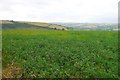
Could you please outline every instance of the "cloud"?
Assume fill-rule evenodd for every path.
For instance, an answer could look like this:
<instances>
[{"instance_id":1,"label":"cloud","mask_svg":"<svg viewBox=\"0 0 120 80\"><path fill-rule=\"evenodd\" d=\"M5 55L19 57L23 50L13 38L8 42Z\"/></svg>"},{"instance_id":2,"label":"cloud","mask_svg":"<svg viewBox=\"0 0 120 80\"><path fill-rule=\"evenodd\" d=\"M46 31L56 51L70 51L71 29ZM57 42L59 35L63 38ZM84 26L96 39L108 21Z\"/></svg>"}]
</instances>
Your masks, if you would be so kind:
<instances>
[{"instance_id":1,"label":"cloud","mask_svg":"<svg viewBox=\"0 0 120 80\"><path fill-rule=\"evenodd\" d=\"M117 15L118 11L117 10L118 4L118 0L1 0L0 7L0 18L3 19L23 20L26 21L34 21L51 22L97 22L104 23L102 22L108 23L113 22L117 22Z\"/></svg>"}]
</instances>

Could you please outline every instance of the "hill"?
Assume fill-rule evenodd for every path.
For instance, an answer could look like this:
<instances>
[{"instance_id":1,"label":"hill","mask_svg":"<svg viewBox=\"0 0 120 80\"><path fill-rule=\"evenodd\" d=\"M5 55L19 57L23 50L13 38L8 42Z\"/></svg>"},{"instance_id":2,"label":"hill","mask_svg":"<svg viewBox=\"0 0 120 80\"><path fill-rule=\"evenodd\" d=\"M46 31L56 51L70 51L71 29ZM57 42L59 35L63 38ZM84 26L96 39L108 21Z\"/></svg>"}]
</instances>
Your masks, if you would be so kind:
<instances>
[{"instance_id":1,"label":"hill","mask_svg":"<svg viewBox=\"0 0 120 80\"><path fill-rule=\"evenodd\" d=\"M103 30L112 31L116 31L120 30L120 28L118 28L118 24L114 23L55 23L53 24L61 25L73 30Z\"/></svg>"},{"instance_id":2,"label":"hill","mask_svg":"<svg viewBox=\"0 0 120 80\"><path fill-rule=\"evenodd\" d=\"M68 29L63 26L55 24L48 23L38 22L30 22L20 21L6 20L2 20L0 24L2 24L2 29L11 29L16 28L29 29L39 29L52 30L66 30Z\"/></svg>"}]
</instances>

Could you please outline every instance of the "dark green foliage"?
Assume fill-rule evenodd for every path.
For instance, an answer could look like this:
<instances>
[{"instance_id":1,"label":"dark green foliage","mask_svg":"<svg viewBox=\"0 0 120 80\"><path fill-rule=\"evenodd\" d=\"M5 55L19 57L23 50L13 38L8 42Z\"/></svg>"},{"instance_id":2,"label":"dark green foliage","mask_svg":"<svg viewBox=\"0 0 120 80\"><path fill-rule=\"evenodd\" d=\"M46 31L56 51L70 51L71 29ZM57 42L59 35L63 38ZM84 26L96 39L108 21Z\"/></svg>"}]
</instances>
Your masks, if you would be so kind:
<instances>
[{"instance_id":1,"label":"dark green foliage","mask_svg":"<svg viewBox=\"0 0 120 80\"><path fill-rule=\"evenodd\" d=\"M12 30L3 30L3 53L2 51L3 57L3 67L6 67L7 64L16 63L22 66L24 70L23 69L23 74L26 76L30 76L34 74L37 77L43 78L46 77L58 78L59 77L66 77L91 78L100 78L98 77L105 78L113 78L118 77L118 37L117 39L118 34L117 32L103 31L58 31L38 30L19 30L16 29Z\"/></svg>"}]
</instances>

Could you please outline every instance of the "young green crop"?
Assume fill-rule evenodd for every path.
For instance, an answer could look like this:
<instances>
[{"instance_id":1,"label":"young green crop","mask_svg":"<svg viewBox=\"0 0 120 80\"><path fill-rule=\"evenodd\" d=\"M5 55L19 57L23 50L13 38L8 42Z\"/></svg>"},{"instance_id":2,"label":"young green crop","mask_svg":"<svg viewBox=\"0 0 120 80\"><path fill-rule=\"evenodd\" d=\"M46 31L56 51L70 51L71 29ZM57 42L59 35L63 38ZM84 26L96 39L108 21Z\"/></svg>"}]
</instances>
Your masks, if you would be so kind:
<instances>
[{"instance_id":1,"label":"young green crop","mask_svg":"<svg viewBox=\"0 0 120 80\"><path fill-rule=\"evenodd\" d=\"M72 77L85 78L96 78L94 77L113 78L118 77L118 37L117 39L118 34L117 32L107 31L65 31L45 30L24 30L14 29L12 30L3 30L3 35L2 39L3 43L2 49L3 61L3 70L9 64L15 63L16 64L22 67L23 71L22 70L23 77L33 77L32 74L36 77L43 78L50 78L63 77L67 77L74 78Z\"/></svg>"}]
</instances>

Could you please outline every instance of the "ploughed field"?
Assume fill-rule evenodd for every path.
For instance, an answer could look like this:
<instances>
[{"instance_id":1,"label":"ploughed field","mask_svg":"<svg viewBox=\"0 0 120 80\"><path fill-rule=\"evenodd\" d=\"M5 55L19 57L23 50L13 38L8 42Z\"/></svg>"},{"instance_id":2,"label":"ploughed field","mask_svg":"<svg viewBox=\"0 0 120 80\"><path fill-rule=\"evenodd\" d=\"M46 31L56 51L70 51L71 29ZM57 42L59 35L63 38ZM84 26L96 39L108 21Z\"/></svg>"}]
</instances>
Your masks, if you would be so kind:
<instances>
[{"instance_id":1,"label":"ploughed field","mask_svg":"<svg viewBox=\"0 0 120 80\"><path fill-rule=\"evenodd\" d=\"M117 32L107 31L68 31L48 30L31 30L15 29L7 30L7 29L2 31L2 51L3 71L3 77L27 77L32 78L30 77L43 78L64 78L68 77L71 78L101 78L99 77L106 78L114 78L118 77L118 34Z\"/></svg>"}]
</instances>

